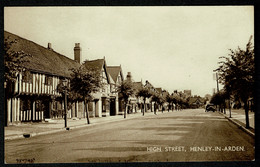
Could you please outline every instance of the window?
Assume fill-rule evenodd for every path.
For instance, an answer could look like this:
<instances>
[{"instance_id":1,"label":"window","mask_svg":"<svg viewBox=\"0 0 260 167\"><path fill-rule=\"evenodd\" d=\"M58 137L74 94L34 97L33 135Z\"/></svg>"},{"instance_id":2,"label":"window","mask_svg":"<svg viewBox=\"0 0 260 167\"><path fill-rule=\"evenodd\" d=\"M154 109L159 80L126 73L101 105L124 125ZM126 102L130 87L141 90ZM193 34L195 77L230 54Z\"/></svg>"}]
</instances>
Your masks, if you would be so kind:
<instances>
[{"instance_id":1,"label":"window","mask_svg":"<svg viewBox=\"0 0 260 167\"><path fill-rule=\"evenodd\" d=\"M121 81L121 75L119 75L118 78L118 82L120 85Z\"/></svg>"},{"instance_id":2,"label":"window","mask_svg":"<svg viewBox=\"0 0 260 167\"><path fill-rule=\"evenodd\" d=\"M45 84L48 85L52 85L53 79L53 77L49 76L45 76Z\"/></svg>"},{"instance_id":3,"label":"window","mask_svg":"<svg viewBox=\"0 0 260 167\"><path fill-rule=\"evenodd\" d=\"M29 71L25 71L23 72L22 73L22 80L23 82L27 82L32 83L33 77L32 73Z\"/></svg>"},{"instance_id":4,"label":"window","mask_svg":"<svg viewBox=\"0 0 260 167\"><path fill-rule=\"evenodd\" d=\"M21 99L20 104L20 110L22 111L31 110L31 101L28 99Z\"/></svg>"}]
</instances>

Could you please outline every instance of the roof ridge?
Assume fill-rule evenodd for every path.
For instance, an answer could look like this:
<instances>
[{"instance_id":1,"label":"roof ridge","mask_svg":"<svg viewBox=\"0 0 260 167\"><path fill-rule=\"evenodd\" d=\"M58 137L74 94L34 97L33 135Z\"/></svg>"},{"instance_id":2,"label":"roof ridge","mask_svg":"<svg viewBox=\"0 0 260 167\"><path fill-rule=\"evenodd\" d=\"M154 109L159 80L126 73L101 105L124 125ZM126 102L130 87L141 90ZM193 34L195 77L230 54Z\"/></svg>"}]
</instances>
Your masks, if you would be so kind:
<instances>
[{"instance_id":1,"label":"roof ridge","mask_svg":"<svg viewBox=\"0 0 260 167\"><path fill-rule=\"evenodd\" d=\"M103 60L105 59L95 59L93 60L84 60L90 62L92 61Z\"/></svg>"},{"instance_id":2,"label":"roof ridge","mask_svg":"<svg viewBox=\"0 0 260 167\"><path fill-rule=\"evenodd\" d=\"M6 32L23 40L29 41L30 42L36 45L41 47L46 50L51 51L60 56L62 56L68 59L77 63L76 61L60 53L59 53L56 51L52 49L52 50L49 49L33 41L29 40L25 38L15 34L5 30L3 31Z\"/></svg>"},{"instance_id":3,"label":"roof ridge","mask_svg":"<svg viewBox=\"0 0 260 167\"><path fill-rule=\"evenodd\" d=\"M121 66L106 66L112 68L119 67Z\"/></svg>"}]
</instances>

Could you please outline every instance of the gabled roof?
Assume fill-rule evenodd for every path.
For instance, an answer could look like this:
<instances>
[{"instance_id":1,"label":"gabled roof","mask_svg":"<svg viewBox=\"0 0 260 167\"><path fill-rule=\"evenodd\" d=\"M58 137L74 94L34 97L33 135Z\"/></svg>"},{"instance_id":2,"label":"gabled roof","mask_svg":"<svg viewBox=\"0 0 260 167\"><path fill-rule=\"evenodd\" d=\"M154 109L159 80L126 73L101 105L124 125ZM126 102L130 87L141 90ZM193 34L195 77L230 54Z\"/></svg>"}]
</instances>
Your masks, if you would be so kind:
<instances>
[{"instance_id":1,"label":"gabled roof","mask_svg":"<svg viewBox=\"0 0 260 167\"><path fill-rule=\"evenodd\" d=\"M103 59L97 59L95 60L88 60L84 61L83 65L86 67L92 68L96 68L98 70L102 70L104 63L105 65L105 60Z\"/></svg>"},{"instance_id":2,"label":"gabled roof","mask_svg":"<svg viewBox=\"0 0 260 167\"><path fill-rule=\"evenodd\" d=\"M136 88L137 90L142 88L143 86L142 82L133 82L135 90Z\"/></svg>"},{"instance_id":3,"label":"gabled roof","mask_svg":"<svg viewBox=\"0 0 260 167\"><path fill-rule=\"evenodd\" d=\"M115 83L110 74L108 72L108 76L109 78L110 84L115 84Z\"/></svg>"},{"instance_id":4,"label":"gabled roof","mask_svg":"<svg viewBox=\"0 0 260 167\"><path fill-rule=\"evenodd\" d=\"M153 88L154 88L152 84L147 80L146 81L146 82L144 86L146 87Z\"/></svg>"},{"instance_id":5,"label":"gabled roof","mask_svg":"<svg viewBox=\"0 0 260 167\"><path fill-rule=\"evenodd\" d=\"M162 91L162 88L155 88L157 92L158 91L161 95Z\"/></svg>"},{"instance_id":6,"label":"gabled roof","mask_svg":"<svg viewBox=\"0 0 260 167\"><path fill-rule=\"evenodd\" d=\"M15 51L25 51L23 52L31 55L31 57L25 57L30 61L24 63L23 66L32 71L42 73L48 73L46 74L61 76L66 77L70 77L71 72L69 69L73 68L77 68L81 65L80 64L73 60L65 56L54 51L44 47L31 41L18 36L13 34L6 31L4 31L4 37L5 39L9 38L8 41L12 41L17 40L17 41L18 42L13 44L10 50Z\"/></svg>"},{"instance_id":7,"label":"gabled roof","mask_svg":"<svg viewBox=\"0 0 260 167\"><path fill-rule=\"evenodd\" d=\"M107 71L107 67L106 63L105 58L104 59L88 60L84 61L83 65L87 68L90 68L100 70L101 73L103 66L108 80L108 83L110 83L111 78L108 73Z\"/></svg>"},{"instance_id":8,"label":"gabled roof","mask_svg":"<svg viewBox=\"0 0 260 167\"><path fill-rule=\"evenodd\" d=\"M111 76L114 82L116 83L118 78L118 76L120 73L123 81L123 76L121 66L107 66L107 70L108 72Z\"/></svg>"},{"instance_id":9,"label":"gabled roof","mask_svg":"<svg viewBox=\"0 0 260 167\"><path fill-rule=\"evenodd\" d=\"M189 100L189 102L190 104L197 103L203 104L203 99L199 97L191 97Z\"/></svg>"}]
</instances>

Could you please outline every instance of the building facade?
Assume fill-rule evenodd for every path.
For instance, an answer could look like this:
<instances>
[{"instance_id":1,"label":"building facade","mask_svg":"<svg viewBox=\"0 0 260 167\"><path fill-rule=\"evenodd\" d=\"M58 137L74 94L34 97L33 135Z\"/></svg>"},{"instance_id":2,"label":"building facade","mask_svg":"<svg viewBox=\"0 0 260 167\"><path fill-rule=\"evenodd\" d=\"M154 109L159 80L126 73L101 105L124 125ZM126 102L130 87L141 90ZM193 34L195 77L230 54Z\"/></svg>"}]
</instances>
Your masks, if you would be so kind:
<instances>
[{"instance_id":1,"label":"building facade","mask_svg":"<svg viewBox=\"0 0 260 167\"><path fill-rule=\"evenodd\" d=\"M27 61L22 64L26 70L18 74L15 83L6 83L5 92L5 117L6 125L13 124L20 122L35 121L42 121L49 119L62 118L64 115L64 101L61 92L58 92L57 86L63 83L64 79L69 79L71 71L68 69L80 67L80 63L76 60L70 59L54 51L49 42L46 48L26 39L5 31L4 34L4 38L10 41L10 42L16 40L17 42L13 44L9 50L11 52L17 52L21 51L31 55L27 57ZM70 108L68 112L68 117L81 117L83 108L83 103L79 102L75 102ZM76 44L74 48L78 49L79 44ZM76 51L75 54L76 57L78 52Z\"/></svg>"},{"instance_id":2,"label":"building facade","mask_svg":"<svg viewBox=\"0 0 260 167\"><path fill-rule=\"evenodd\" d=\"M92 117L102 117L110 116L110 96L113 96L110 89L110 85L113 84L113 81L108 73L105 58L101 59L91 60L86 60L83 65L87 68L93 68L98 70L100 74L101 80L101 82L103 86L98 92L92 94L93 98L92 102L89 102L88 105L88 110L91 118Z\"/></svg>"},{"instance_id":3,"label":"building facade","mask_svg":"<svg viewBox=\"0 0 260 167\"><path fill-rule=\"evenodd\" d=\"M122 70L121 65L119 66L108 66L107 69L108 73L111 77L111 80L114 82L111 82L110 87L111 92L110 99L110 114L111 116L116 115L120 114L118 113L123 113L124 109L124 102L123 98L119 97L119 92L117 92L118 85L119 86L120 86L124 79Z\"/></svg>"}]
</instances>

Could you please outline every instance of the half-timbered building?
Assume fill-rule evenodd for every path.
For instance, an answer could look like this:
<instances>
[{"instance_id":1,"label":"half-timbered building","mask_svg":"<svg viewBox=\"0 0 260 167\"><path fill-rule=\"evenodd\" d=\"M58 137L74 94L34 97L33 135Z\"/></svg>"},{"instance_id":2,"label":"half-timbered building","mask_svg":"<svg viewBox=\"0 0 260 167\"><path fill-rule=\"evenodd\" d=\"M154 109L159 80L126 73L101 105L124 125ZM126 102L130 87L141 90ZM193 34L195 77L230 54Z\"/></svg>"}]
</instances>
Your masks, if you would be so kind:
<instances>
[{"instance_id":1,"label":"half-timbered building","mask_svg":"<svg viewBox=\"0 0 260 167\"><path fill-rule=\"evenodd\" d=\"M74 50L75 61L65 56L60 54L53 50L50 43L45 47L39 45L33 42L13 34L5 31L4 34L4 38L13 41L18 41L12 45L9 51L22 51L32 56L26 57L29 60L23 63L26 70L18 74L16 82L12 84L7 83L8 90L6 89L5 113L6 123L11 124L19 122L32 121L42 121L48 118L57 118L62 117L63 113L64 101L60 92L57 91L57 85L62 82L65 78L69 78L71 71L68 69L80 67L80 49L79 44L76 44ZM68 113L68 117L79 117L83 114L78 113L84 108L81 103L75 102L70 109Z\"/></svg>"},{"instance_id":2,"label":"half-timbered building","mask_svg":"<svg viewBox=\"0 0 260 167\"><path fill-rule=\"evenodd\" d=\"M109 116L110 114L110 98L111 92L110 87L110 83L113 83L113 81L111 77L108 73L107 71L107 67L106 63L105 58L101 59L91 60L86 60L83 65L88 68L92 68L96 69L100 71L101 81L103 86L99 89L101 90L97 92L92 94L93 98L93 101L88 103L88 110L90 114L90 117L102 117Z\"/></svg>"},{"instance_id":3,"label":"half-timbered building","mask_svg":"<svg viewBox=\"0 0 260 167\"><path fill-rule=\"evenodd\" d=\"M118 115L120 111L121 114L122 113L124 109L124 102L122 97L120 97L118 91L117 93L117 88L122 82L124 80L121 65L119 66L108 66L107 69L108 72L111 77L113 82L111 82L110 87L111 92L110 101L110 115Z\"/></svg>"}]
</instances>

